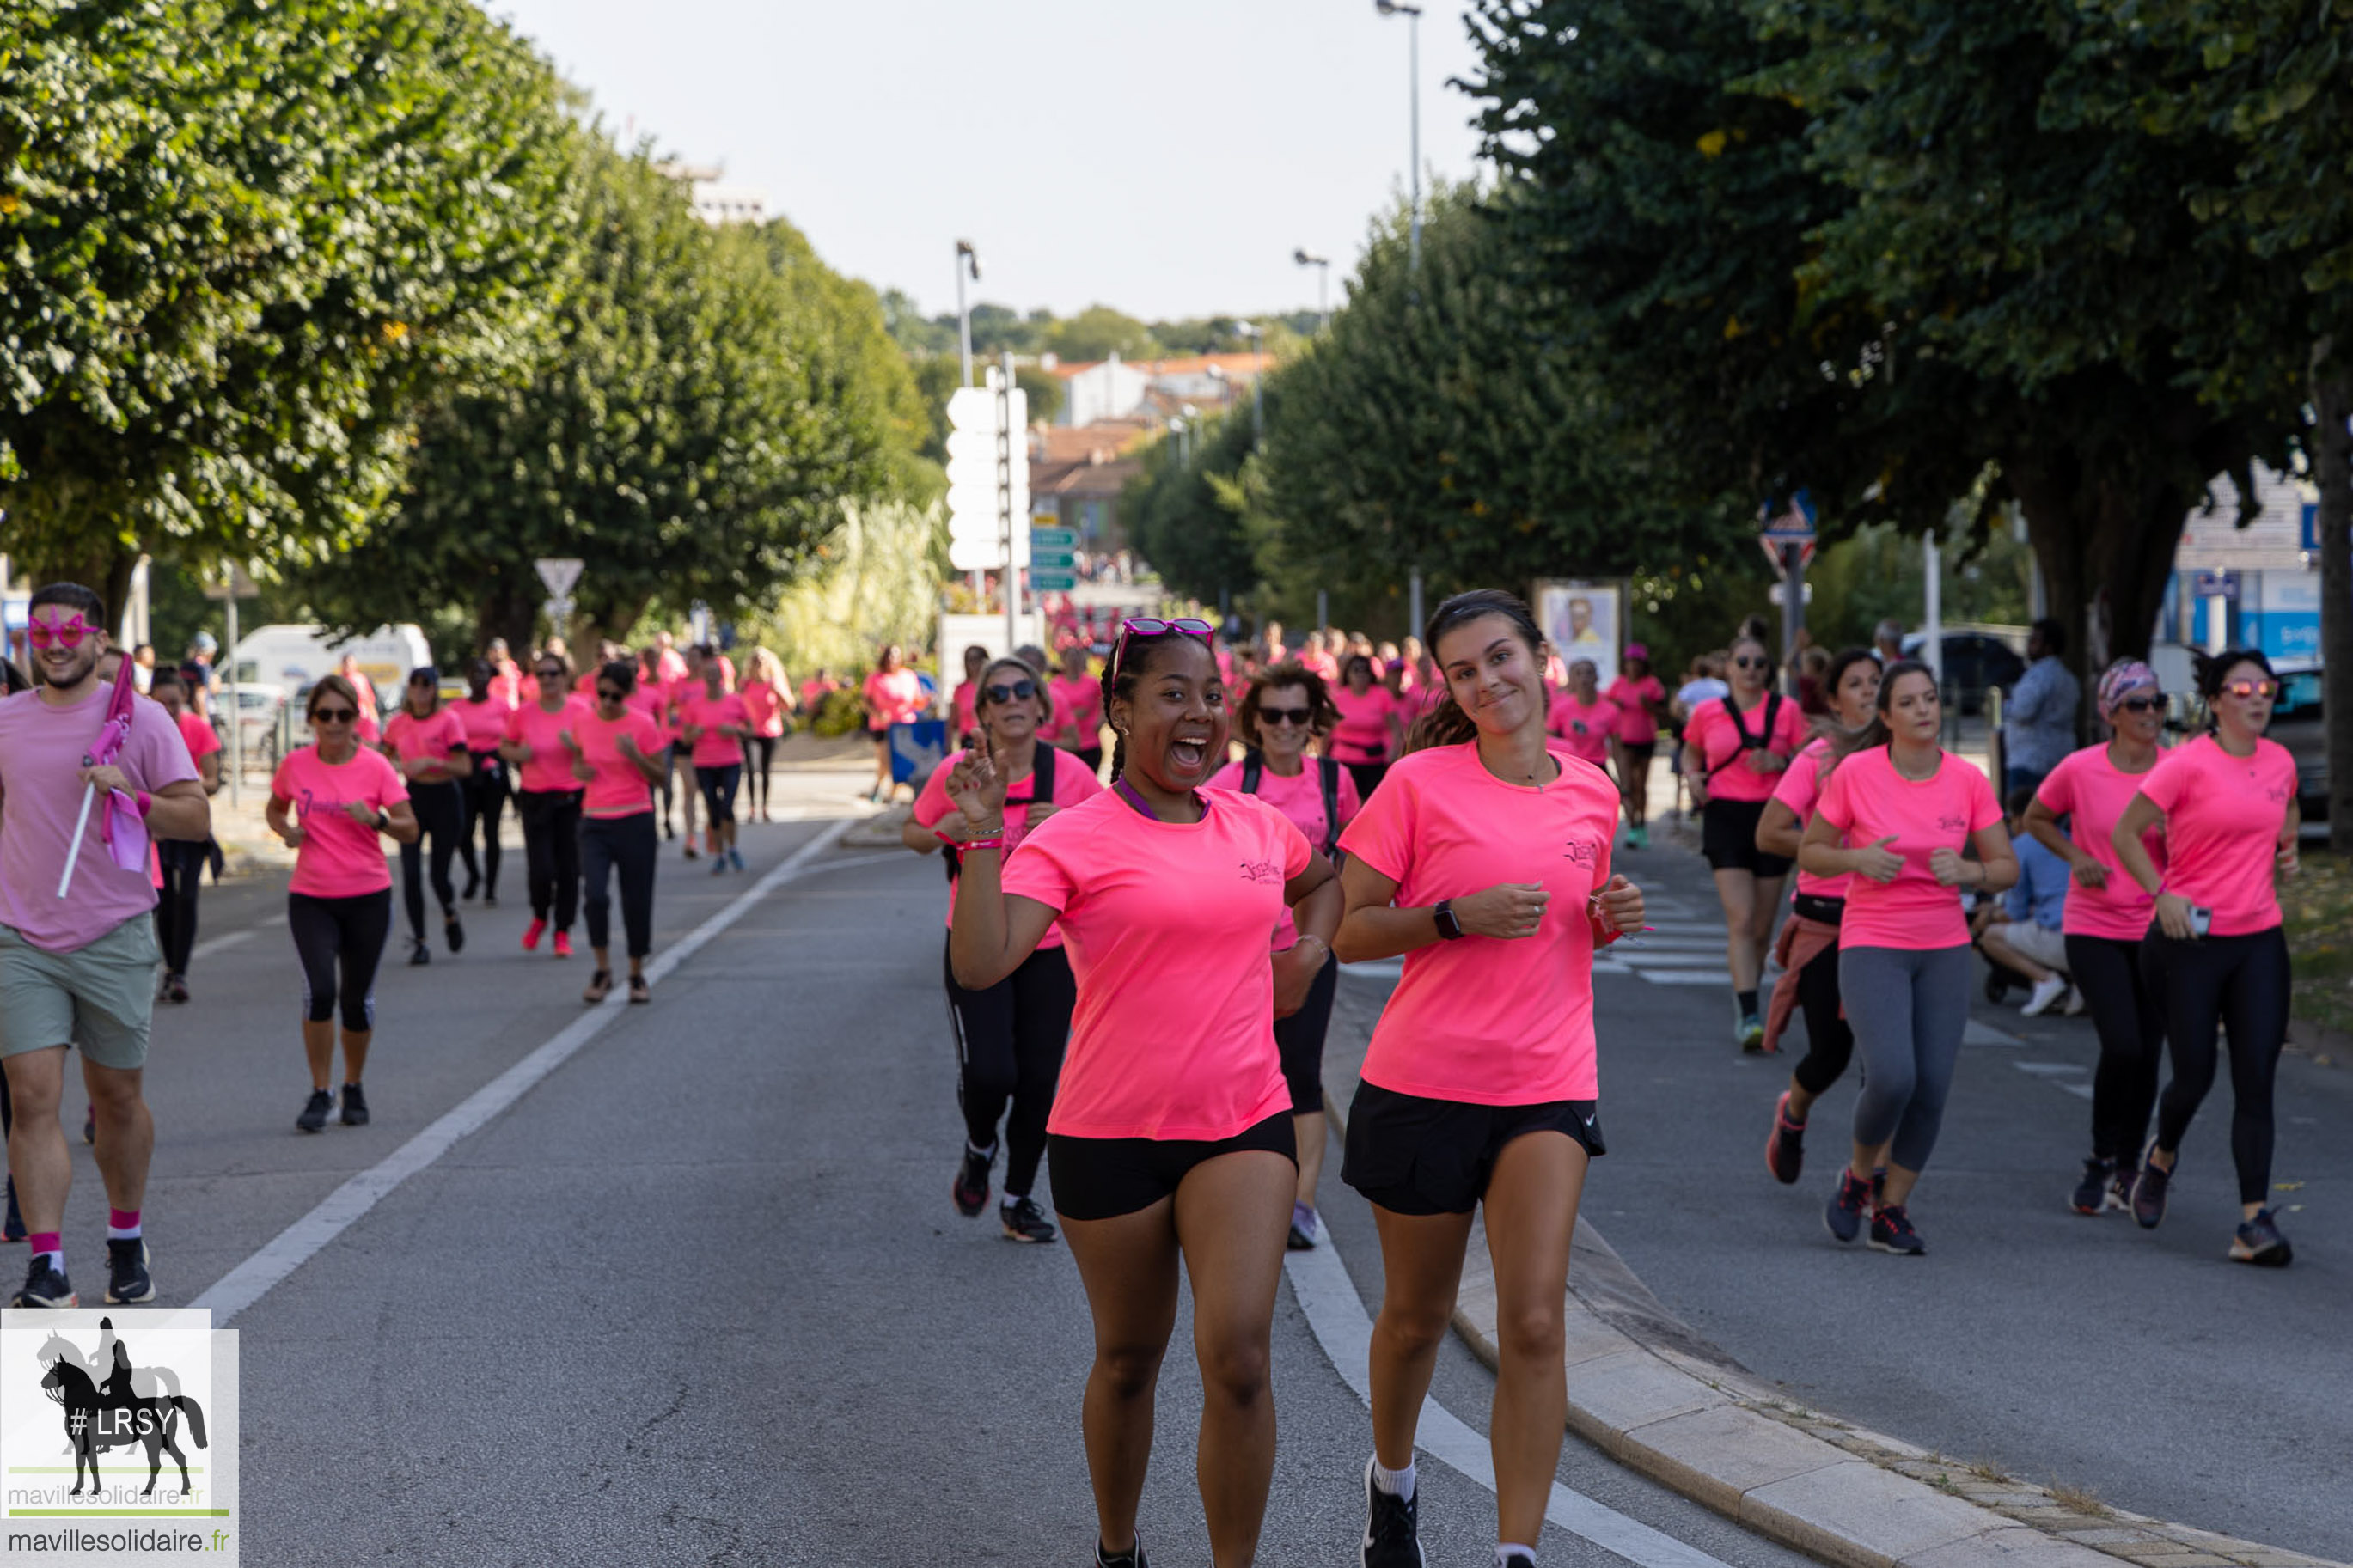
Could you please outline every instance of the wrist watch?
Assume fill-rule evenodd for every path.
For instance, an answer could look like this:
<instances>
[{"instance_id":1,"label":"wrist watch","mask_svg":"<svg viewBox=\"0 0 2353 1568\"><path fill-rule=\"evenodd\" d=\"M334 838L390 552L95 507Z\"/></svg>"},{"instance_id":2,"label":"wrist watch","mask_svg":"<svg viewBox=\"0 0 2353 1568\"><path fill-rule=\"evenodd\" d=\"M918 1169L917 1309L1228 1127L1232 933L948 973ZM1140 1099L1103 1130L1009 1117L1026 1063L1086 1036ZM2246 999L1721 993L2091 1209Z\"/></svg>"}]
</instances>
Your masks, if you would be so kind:
<instances>
[{"instance_id":1,"label":"wrist watch","mask_svg":"<svg viewBox=\"0 0 2353 1568\"><path fill-rule=\"evenodd\" d=\"M1460 939L1465 935L1464 930L1451 908L1450 900L1442 900L1433 908L1433 915L1438 933L1442 940L1451 941Z\"/></svg>"},{"instance_id":2,"label":"wrist watch","mask_svg":"<svg viewBox=\"0 0 2353 1568\"><path fill-rule=\"evenodd\" d=\"M377 831L384 831L388 828L389 821L388 812L380 805L376 810L375 819L375 825Z\"/></svg>"}]
</instances>

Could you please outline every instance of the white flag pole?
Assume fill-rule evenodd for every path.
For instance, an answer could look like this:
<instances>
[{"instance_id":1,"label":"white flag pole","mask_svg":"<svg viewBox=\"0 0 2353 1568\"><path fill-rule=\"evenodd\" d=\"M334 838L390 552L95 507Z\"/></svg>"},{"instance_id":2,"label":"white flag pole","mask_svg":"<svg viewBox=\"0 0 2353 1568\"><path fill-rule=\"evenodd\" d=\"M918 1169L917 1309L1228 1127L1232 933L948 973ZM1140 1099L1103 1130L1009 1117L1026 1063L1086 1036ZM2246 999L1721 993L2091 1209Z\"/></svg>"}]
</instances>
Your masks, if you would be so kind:
<instances>
[{"instance_id":1,"label":"white flag pole","mask_svg":"<svg viewBox=\"0 0 2353 1568\"><path fill-rule=\"evenodd\" d=\"M78 816L76 826L57 891L57 897L61 900L67 897L69 884L86 831L87 823L96 794L96 785L87 785Z\"/></svg>"}]
</instances>

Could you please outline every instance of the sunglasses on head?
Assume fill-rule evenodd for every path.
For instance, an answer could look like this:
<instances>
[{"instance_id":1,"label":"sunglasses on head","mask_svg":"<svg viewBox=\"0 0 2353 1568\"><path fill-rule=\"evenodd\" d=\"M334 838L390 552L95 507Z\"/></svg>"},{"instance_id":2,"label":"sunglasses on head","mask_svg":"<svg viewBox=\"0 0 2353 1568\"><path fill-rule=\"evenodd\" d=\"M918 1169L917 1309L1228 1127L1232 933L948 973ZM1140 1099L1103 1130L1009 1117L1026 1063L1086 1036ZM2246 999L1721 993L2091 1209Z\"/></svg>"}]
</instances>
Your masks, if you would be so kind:
<instances>
[{"instance_id":1,"label":"sunglasses on head","mask_svg":"<svg viewBox=\"0 0 2353 1568\"><path fill-rule=\"evenodd\" d=\"M2136 714L2143 714L2161 710L2165 702L2161 696L2133 696L2121 699L2115 704L2116 710Z\"/></svg>"},{"instance_id":2,"label":"sunglasses on head","mask_svg":"<svg viewBox=\"0 0 2353 1568\"><path fill-rule=\"evenodd\" d=\"M81 613L77 611L69 618L47 624L36 619L29 622L27 631L29 645L35 648L44 648L55 646L71 649L79 647L93 631Z\"/></svg>"},{"instance_id":3,"label":"sunglasses on head","mask_svg":"<svg viewBox=\"0 0 2353 1568\"><path fill-rule=\"evenodd\" d=\"M355 709L322 707L313 710L311 718L313 724L343 724L354 722L358 715Z\"/></svg>"},{"instance_id":4,"label":"sunglasses on head","mask_svg":"<svg viewBox=\"0 0 2353 1568\"><path fill-rule=\"evenodd\" d=\"M1170 635L1196 637L1207 641L1214 636L1214 629L1208 622L1196 618L1181 618L1167 620L1153 617L1129 617L1122 620L1120 636L1112 660L1114 670L1120 666L1124 650L1131 638L1152 638Z\"/></svg>"},{"instance_id":5,"label":"sunglasses on head","mask_svg":"<svg viewBox=\"0 0 2353 1568\"><path fill-rule=\"evenodd\" d=\"M1001 704L1014 700L1028 700L1037 694L1037 686L1031 679L1022 679L1008 684L993 684L983 688L983 695L993 704Z\"/></svg>"},{"instance_id":6,"label":"sunglasses on head","mask_svg":"<svg viewBox=\"0 0 2353 1568\"><path fill-rule=\"evenodd\" d=\"M2280 689L2279 683L2274 680L2265 679L2253 680L2243 679L2225 683L2221 689L2222 693L2241 699L2253 698L2271 699L2276 697Z\"/></svg>"},{"instance_id":7,"label":"sunglasses on head","mask_svg":"<svg viewBox=\"0 0 2353 1568\"><path fill-rule=\"evenodd\" d=\"M1261 724L1273 726L1294 725L1304 727L1312 723L1314 710L1310 707L1288 708L1261 707L1258 710L1258 718Z\"/></svg>"}]
</instances>

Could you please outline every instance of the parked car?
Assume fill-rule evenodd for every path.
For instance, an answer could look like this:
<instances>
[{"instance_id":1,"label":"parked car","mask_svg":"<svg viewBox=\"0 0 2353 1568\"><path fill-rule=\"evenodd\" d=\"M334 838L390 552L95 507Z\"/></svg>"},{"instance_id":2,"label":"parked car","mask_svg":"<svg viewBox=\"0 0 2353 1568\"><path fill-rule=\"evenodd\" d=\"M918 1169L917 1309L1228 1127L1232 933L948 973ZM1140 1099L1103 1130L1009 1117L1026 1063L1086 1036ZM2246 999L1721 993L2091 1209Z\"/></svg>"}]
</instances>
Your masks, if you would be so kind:
<instances>
[{"instance_id":1,"label":"parked car","mask_svg":"<svg viewBox=\"0 0 2353 1568\"><path fill-rule=\"evenodd\" d=\"M2329 774L2323 715L2323 678L2318 659L2284 659L2274 662L2282 688L2266 735L2291 752L2297 768L2297 799L2302 816L2306 822L2327 820Z\"/></svg>"},{"instance_id":2,"label":"parked car","mask_svg":"<svg viewBox=\"0 0 2353 1568\"><path fill-rule=\"evenodd\" d=\"M1943 686L1948 699L1956 701L1962 714L1974 714L1982 710L1986 691L1993 687L2009 688L2025 672L2026 660L2000 638L1984 632L1956 631L1944 633L1941 637ZM1900 647L1907 658L1921 658L1926 639L1925 633L1914 632L1905 637Z\"/></svg>"},{"instance_id":3,"label":"parked car","mask_svg":"<svg viewBox=\"0 0 2353 1568\"><path fill-rule=\"evenodd\" d=\"M236 691L237 721L243 757L248 766L273 768L280 758L281 713L288 700L285 688L276 683L261 682L239 686ZM214 699L214 726L226 747L229 746L227 690Z\"/></svg>"}]
</instances>

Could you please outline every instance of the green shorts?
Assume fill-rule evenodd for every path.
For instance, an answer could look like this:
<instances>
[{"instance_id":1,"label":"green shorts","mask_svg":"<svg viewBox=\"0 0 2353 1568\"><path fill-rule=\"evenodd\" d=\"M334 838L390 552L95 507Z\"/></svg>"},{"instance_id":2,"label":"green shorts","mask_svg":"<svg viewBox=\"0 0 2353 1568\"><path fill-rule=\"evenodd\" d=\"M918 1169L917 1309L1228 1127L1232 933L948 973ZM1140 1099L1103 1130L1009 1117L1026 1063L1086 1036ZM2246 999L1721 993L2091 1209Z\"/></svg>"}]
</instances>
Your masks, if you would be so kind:
<instances>
[{"instance_id":1,"label":"green shorts","mask_svg":"<svg viewBox=\"0 0 2353 1568\"><path fill-rule=\"evenodd\" d=\"M32 946L15 929L0 924L0 1058L34 1049L78 1044L88 1061L116 1069L142 1068L147 1056L159 954L151 915L142 912L78 950L58 954Z\"/></svg>"}]
</instances>

